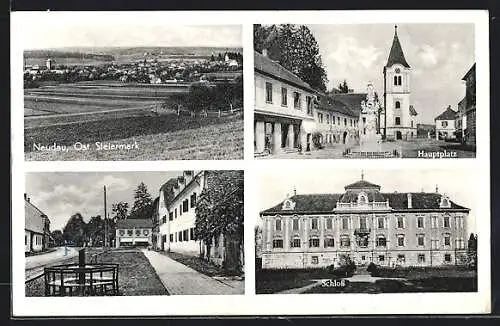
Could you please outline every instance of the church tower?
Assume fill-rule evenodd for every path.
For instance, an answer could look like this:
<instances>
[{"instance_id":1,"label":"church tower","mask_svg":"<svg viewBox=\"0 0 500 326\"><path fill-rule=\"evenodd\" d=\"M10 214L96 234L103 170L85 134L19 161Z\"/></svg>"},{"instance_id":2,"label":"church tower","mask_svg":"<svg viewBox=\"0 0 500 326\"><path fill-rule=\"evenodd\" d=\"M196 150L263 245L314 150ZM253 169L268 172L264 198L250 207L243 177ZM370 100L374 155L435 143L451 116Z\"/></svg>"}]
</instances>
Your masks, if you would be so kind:
<instances>
[{"instance_id":1,"label":"church tower","mask_svg":"<svg viewBox=\"0 0 500 326\"><path fill-rule=\"evenodd\" d=\"M410 103L410 98L411 90L410 86L411 68L405 58L397 33L397 26L395 26L394 37L387 63L384 67L383 71L384 77L384 107L383 126L385 126L383 133L387 139L404 140L409 140L417 137L416 118L417 113Z\"/></svg>"}]
</instances>

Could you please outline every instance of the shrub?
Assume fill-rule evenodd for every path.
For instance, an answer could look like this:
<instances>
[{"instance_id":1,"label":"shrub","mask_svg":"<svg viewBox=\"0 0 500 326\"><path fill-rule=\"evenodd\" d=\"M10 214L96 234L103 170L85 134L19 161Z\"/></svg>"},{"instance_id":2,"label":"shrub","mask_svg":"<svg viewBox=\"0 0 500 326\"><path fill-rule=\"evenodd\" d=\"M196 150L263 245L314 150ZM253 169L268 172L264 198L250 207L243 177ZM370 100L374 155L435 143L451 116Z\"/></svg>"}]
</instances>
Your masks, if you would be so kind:
<instances>
[{"instance_id":1,"label":"shrub","mask_svg":"<svg viewBox=\"0 0 500 326\"><path fill-rule=\"evenodd\" d=\"M368 273L369 272L372 277L375 276L379 276L379 269L376 264L375 264L372 262L371 261L367 268Z\"/></svg>"}]
</instances>

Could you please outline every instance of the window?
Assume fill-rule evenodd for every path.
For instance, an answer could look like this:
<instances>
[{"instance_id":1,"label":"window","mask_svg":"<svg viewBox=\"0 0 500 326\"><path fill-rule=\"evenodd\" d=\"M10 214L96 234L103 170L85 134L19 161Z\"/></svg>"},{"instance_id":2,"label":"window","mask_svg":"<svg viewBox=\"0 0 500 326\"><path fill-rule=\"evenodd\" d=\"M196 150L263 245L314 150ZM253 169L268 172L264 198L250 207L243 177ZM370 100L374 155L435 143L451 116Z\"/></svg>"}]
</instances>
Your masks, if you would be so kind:
<instances>
[{"instance_id":1,"label":"window","mask_svg":"<svg viewBox=\"0 0 500 326\"><path fill-rule=\"evenodd\" d=\"M425 263L425 254L418 254L418 262L421 263Z\"/></svg>"},{"instance_id":2,"label":"window","mask_svg":"<svg viewBox=\"0 0 500 326\"><path fill-rule=\"evenodd\" d=\"M297 238L296 238L292 240L291 243L291 248L300 248L301 246L301 240Z\"/></svg>"},{"instance_id":3,"label":"window","mask_svg":"<svg viewBox=\"0 0 500 326\"><path fill-rule=\"evenodd\" d=\"M149 234L149 230L145 229L147 230L143 230L143 235L147 236Z\"/></svg>"},{"instance_id":4,"label":"window","mask_svg":"<svg viewBox=\"0 0 500 326\"><path fill-rule=\"evenodd\" d=\"M395 125L401 125L401 122L400 117L395 117Z\"/></svg>"},{"instance_id":5,"label":"window","mask_svg":"<svg viewBox=\"0 0 500 326\"><path fill-rule=\"evenodd\" d=\"M385 256L383 255L379 255L378 258L379 263L380 262L384 262L385 260Z\"/></svg>"},{"instance_id":6,"label":"window","mask_svg":"<svg viewBox=\"0 0 500 326\"><path fill-rule=\"evenodd\" d=\"M402 84L402 78L399 74L398 76L394 76L394 85L397 86L401 86Z\"/></svg>"},{"instance_id":7,"label":"window","mask_svg":"<svg viewBox=\"0 0 500 326\"><path fill-rule=\"evenodd\" d=\"M266 102L268 103L272 103L272 84L270 82L266 82Z\"/></svg>"},{"instance_id":8,"label":"window","mask_svg":"<svg viewBox=\"0 0 500 326\"><path fill-rule=\"evenodd\" d=\"M377 220L377 225L379 229L384 229L385 227L385 219L383 217L379 217Z\"/></svg>"},{"instance_id":9,"label":"window","mask_svg":"<svg viewBox=\"0 0 500 326\"><path fill-rule=\"evenodd\" d=\"M322 113L318 113L318 121L319 123L323 123L323 114Z\"/></svg>"},{"instance_id":10,"label":"window","mask_svg":"<svg viewBox=\"0 0 500 326\"><path fill-rule=\"evenodd\" d=\"M359 225L360 229L362 229L366 230L367 228L367 218L365 216L361 216L359 220Z\"/></svg>"},{"instance_id":11,"label":"window","mask_svg":"<svg viewBox=\"0 0 500 326\"><path fill-rule=\"evenodd\" d=\"M396 101L395 103L395 107L396 109L400 109L401 108L401 104L400 101Z\"/></svg>"},{"instance_id":12,"label":"window","mask_svg":"<svg viewBox=\"0 0 500 326\"><path fill-rule=\"evenodd\" d=\"M446 246L450 246L451 241L450 239L450 235L445 235L444 238L444 245Z\"/></svg>"},{"instance_id":13,"label":"window","mask_svg":"<svg viewBox=\"0 0 500 326\"><path fill-rule=\"evenodd\" d=\"M417 238L417 245L420 246L424 246L424 235L418 235Z\"/></svg>"},{"instance_id":14,"label":"window","mask_svg":"<svg viewBox=\"0 0 500 326\"><path fill-rule=\"evenodd\" d=\"M340 245L342 246L340 247L350 247L350 238L347 236L342 236L340 241L341 241Z\"/></svg>"},{"instance_id":15,"label":"window","mask_svg":"<svg viewBox=\"0 0 500 326\"><path fill-rule=\"evenodd\" d=\"M319 263L319 259L318 256L311 256L311 263L313 264L317 264Z\"/></svg>"},{"instance_id":16,"label":"window","mask_svg":"<svg viewBox=\"0 0 500 326\"><path fill-rule=\"evenodd\" d=\"M187 229L181 232L183 232L183 237L184 241L189 241L190 239L188 238L188 234L189 230Z\"/></svg>"},{"instance_id":17,"label":"window","mask_svg":"<svg viewBox=\"0 0 500 326\"><path fill-rule=\"evenodd\" d=\"M335 124L335 116L332 115L332 124Z\"/></svg>"},{"instance_id":18,"label":"window","mask_svg":"<svg viewBox=\"0 0 500 326\"><path fill-rule=\"evenodd\" d=\"M455 229L458 229L463 228L463 221L464 221L463 217L455 217Z\"/></svg>"},{"instance_id":19,"label":"window","mask_svg":"<svg viewBox=\"0 0 500 326\"><path fill-rule=\"evenodd\" d=\"M354 120L350 119L350 124L351 128L353 125L353 121Z\"/></svg>"},{"instance_id":20,"label":"window","mask_svg":"<svg viewBox=\"0 0 500 326\"><path fill-rule=\"evenodd\" d=\"M132 236L133 234L133 230L129 229L131 230L127 230L127 234L128 236Z\"/></svg>"},{"instance_id":21,"label":"window","mask_svg":"<svg viewBox=\"0 0 500 326\"><path fill-rule=\"evenodd\" d=\"M191 195L190 199L191 197L191 205L190 207L192 208L196 206L197 196L195 192Z\"/></svg>"},{"instance_id":22,"label":"window","mask_svg":"<svg viewBox=\"0 0 500 326\"><path fill-rule=\"evenodd\" d=\"M287 106L287 88L282 87L281 90L281 105L283 106Z\"/></svg>"},{"instance_id":23,"label":"window","mask_svg":"<svg viewBox=\"0 0 500 326\"><path fill-rule=\"evenodd\" d=\"M438 217L436 216L431 216L431 228L437 228L438 226Z\"/></svg>"},{"instance_id":24,"label":"window","mask_svg":"<svg viewBox=\"0 0 500 326\"><path fill-rule=\"evenodd\" d=\"M274 241L273 239L273 248L283 248L283 240L279 239L275 239Z\"/></svg>"},{"instance_id":25,"label":"window","mask_svg":"<svg viewBox=\"0 0 500 326\"><path fill-rule=\"evenodd\" d=\"M179 231L178 234L178 239L181 243L183 240L182 234L183 236L182 231Z\"/></svg>"},{"instance_id":26,"label":"window","mask_svg":"<svg viewBox=\"0 0 500 326\"><path fill-rule=\"evenodd\" d=\"M448 216L444 216L444 226L445 228L449 228L450 226L450 217Z\"/></svg>"},{"instance_id":27,"label":"window","mask_svg":"<svg viewBox=\"0 0 500 326\"><path fill-rule=\"evenodd\" d=\"M448 125L448 121L442 121L441 125L442 125L443 128L446 128Z\"/></svg>"},{"instance_id":28,"label":"window","mask_svg":"<svg viewBox=\"0 0 500 326\"><path fill-rule=\"evenodd\" d=\"M301 94L297 92L294 92L294 108L296 109L300 109L301 105L301 98L300 96ZM308 109L309 111L309 108Z\"/></svg>"},{"instance_id":29,"label":"window","mask_svg":"<svg viewBox=\"0 0 500 326\"><path fill-rule=\"evenodd\" d=\"M292 229L295 231L299 230L299 219L295 218L297 219L293 219L292 222Z\"/></svg>"},{"instance_id":30,"label":"window","mask_svg":"<svg viewBox=\"0 0 500 326\"><path fill-rule=\"evenodd\" d=\"M439 247L439 240L431 240L431 249L438 249Z\"/></svg>"},{"instance_id":31,"label":"window","mask_svg":"<svg viewBox=\"0 0 500 326\"><path fill-rule=\"evenodd\" d=\"M309 239L309 247L314 248L320 247L319 246L319 239L317 238L313 238Z\"/></svg>"},{"instance_id":32,"label":"window","mask_svg":"<svg viewBox=\"0 0 500 326\"><path fill-rule=\"evenodd\" d=\"M423 228L424 226L424 220L423 216L418 216L417 219L417 227L419 228Z\"/></svg>"},{"instance_id":33,"label":"window","mask_svg":"<svg viewBox=\"0 0 500 326\"><path fill-rule=\"evenodd\" d=\"M445 254L444 257L445 262L451 262L451 254Z\"/></svg>"},{"instance_id":34,"label":"window","mask_svg":"<svg viewBox=\"0 0 500 326\"><path fill-rule=\"evenodd\" d=\"M28 245L28 237L29 236L25 235L25 246Z\"/></svg>"},{"instance_id":35,"label":"window","mask_svg":"<svg viewBox=\"0 0 500 326\"><path fill-rule=\"evenodd\" d=\"M175 232L175 241L173 242L177 242L178 240L178 234L179 233Z\"/></svg>"},{"instance_id":36,"label":"window","mask_svg":"<svg viewBox=\"0 0 500 326\"><path fill-rule=\"evenodd\" d=\"M386 245L386 238L383 236L378 236L376 240L376 246L379 247L385 247Z\"/></svg>"},{"instance_id":37,"label":"window","mask_svg":"<svg viewBox=\"0 0 500 326\"><path fill-rule=\"evenodd\" d=\"M344 118L344 126L347 126L347 118Z\"/></svg>"},{"instance_id":38,"label":"window","mask_svg":"<svg viewBox=\"0 0 500 326\"><path fill-rule=\"evenodd\" d=\"M183 212L183 206L182 202L179 206L179 216L181 216Z\"/></svg>"},{"instance_id":39,"label":"window","mask_svg":"<svg viewBox=\"0 0 500 326\"><path fill-rule=\"evenodd\" d=\"M397 228L402 229L404 228L404 218L400 216L398 217L397 218Z\"/></svg>"},{"instance_id":40,"label":"window","mask_svg":"<svg viewBox=\"0 0 500 326\"><path fill-rule=\"evenodd\" d=\"M190 228L189 232L190 230L190 239L193 240L194 240L194 228Z\"/></svg>"},{"instance_id":41,"label":"window","mask_svg":"<svg viewBox=\"0 0 500 326\"><path fill-rule=\"evenodd\" d=\"M173 212L169 212L169 221L172 221L173 219Z\"/></svg>"},{"instance_id":42,"label":"window","mask_svg":"<svg viewBox=\"0 0 500 326\"><path fill-rule=\"evenodd\" d=\"M465 247L465 243L463 239L456 239L455 242L456 249L464 249Z\"/></svg>"},{"instance_id":43,"label":"window","mask_svg":"<svg viewBox=\"0 0 500 326\"><path fill-rule=\"evenodd\" d=\"M119 233L120 236L124 236L125 234L125 230L120 230Z\"/></svg>"},{"instance_id":44,"label":"window","mask_svg":"<svg viewBox=\"0 0 500 326\"><path fill-rule=\"evenodd\" d=\"M330 124L330 116L328 113L326 116L326 124Z\"/></svg>"},{"instance_id":45,"label":"window","mask_svg":"<svg viewBox=\"0 0 500 326\"><path fill-rule=\"evenodd\" d=\"M397 261L401 263L404 263L405 261L405 255L401 254L398 254L397 257Z\"/></svg>"},{"instance_id":46,"label":"window","mask_svg":"<svg viewBox=\"0 0 500 326\"><path fill-rule=\"evenodd\" d=\"M281 223L281 220L279 219L278 218L275 222L275 230L277 231L281 231L281 225L282 227Z\"/></svg>"},{"instance_id":47,"label":"window","mask_svg":"<svg viewBox=\"0 0 500 326\"><path fill-rule=\"evenodd\" d=\"M177 208L175 208L174 213L174 218L177 218Z\"/></svg>"},{"instance_id":48,"label":"window","mask_svg":"<svg viewBox=\"0 0 500 326\"><path fill-rule=\"evenodd\" d=\"M139 229L135 230L135 232L136 236L140 236L141 235L141 231L142 230Z\"/></svg>"},{"instance_id":49,"label":"window","mask_svg":"<svg viewBox=\"0 0 500 326\"><path fill-rule=\"evenodd\" d=\"M398 246L403 247L404 245L404 237L405 236L402 235L398 236L397 241Z\"/></svg>"},{"instance_id":50,"label":"window","mask_svg":"<svg viewBox=\"0 0 500 326\"><path fill-rule=\"evenodd\" d=\"M343 217L342 220L342 229L345 230L349 229L349 221L347 217Z\"/></svg>"},{"instance_id":51,"label":"window","mask_svg":"<svg viewBox=\"0 0 500 326\"><path fill-rule=\"evenodd\" d=\"M332 218L326 218L326 229L330 229L329 230L333 229L333 223Z\"/></svg>"},{"instance_id":52,"label":"window","mask_svg":"<svg viewBox=\"0 0 500 326\"><path fill-rule=\"evenodd\" d=\"M313 218L312 220L311 218L311 229L316 230L318 229L318 220L317 218Z\"/></svg>"},{"instance_id":53,"label":"window","mask_svg":"<svg viewBox=\"0 0 500 326\"><path fill-rule=\"evenodd\" d=\"M324 241L324 246L327 247L334 247L334 239L332 238L326 238Z\"/></svg>"},{"instance_id":54,"label":"window","mask_svg":"<svg viewBox=\"0 0 500 326\"><path fill-rule=\"evenodd\" d=\"M170 234L169 237L170 242L173 242L174 241L173 234Z\"/></svg>"},{"instance_id":55,"label":"window","mask_svg":"<svg viewBox=\"0 0 500 326\"><path fill-rule=\"evenodd\" d=\"M182 204L182 208L183 212L187 212L189 209L189 200L187 199L185 199Z\"/></svg>"},{"instance_id":56,"label":"window","mask_svg":"<svg viewBox=\"0 0 500 326\"><path fill-rule=\"evenodd\" d=\"M306 102L307 106L307 114L311 116L313 115L313 105L312 98L311 96L307 96L306 98L307 104Z\"/></svg>"},{"instance_id":57,"label":"window","mask_svg":"<svg viewBox=\"0 0 500 326\"><path fill-rule=\"evenodd\" d=\"M340 119L340 117L337 117L337 124L340 125L341 124Z\"/></svg>"}]
</instances>

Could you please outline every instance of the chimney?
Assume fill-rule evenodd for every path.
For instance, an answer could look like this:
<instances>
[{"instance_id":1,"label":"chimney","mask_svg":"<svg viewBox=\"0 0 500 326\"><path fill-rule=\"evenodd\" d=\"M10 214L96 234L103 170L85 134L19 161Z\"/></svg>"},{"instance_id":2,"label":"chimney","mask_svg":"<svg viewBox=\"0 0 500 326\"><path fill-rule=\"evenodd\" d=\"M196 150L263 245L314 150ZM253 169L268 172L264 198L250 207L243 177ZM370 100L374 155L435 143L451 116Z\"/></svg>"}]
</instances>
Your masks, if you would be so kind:
<instances>
[{"instance_id":1,"label":"chimney","mask_svg":"<svg viewBox=\"0 0 500 326\"><path fill-rule=\"evenodd\" d=\"M24 193L24 199L28 202L30 202L30 198L28 197L27 193Z\"/></svg>"},{"instance_id":2,"label":"chimney","mask_svg":"<svg viewBox=\"0 0 500 326\"><path fill-rule=\"evenodd\" d=\"M439 193L438 189L438 185L436 184L435 192L438 193Z\"/></svg>"},{"instance_id":3,"label":"chimney","mask_svg":"<svg viewBox=\"0 0 500 326\"><path fill-rule=\"evenodd\" d=\"M268 57L268 51L265 47L263 50L262 48L262 54L264 57Z\"/></svg>"},{"instance_id":4,"label":"chimney","mask_svg":"<svg viewBox=\"0 0 500 326\"><path fill-rule=\"evenodd\" d=\"M408 208L412 208L412 194L410 193L407 194L408 204Z\"/></svg>"},{"instance_id":5,"label":"chimney","mask_svg":"<svg viewBox=\"0 0 500 326\"><path fill-rule=\"evenodd\" d=\"M295 197L297 194L297 192L295 186L294 187L293 193Z\"/></svg>"}]
</instances>

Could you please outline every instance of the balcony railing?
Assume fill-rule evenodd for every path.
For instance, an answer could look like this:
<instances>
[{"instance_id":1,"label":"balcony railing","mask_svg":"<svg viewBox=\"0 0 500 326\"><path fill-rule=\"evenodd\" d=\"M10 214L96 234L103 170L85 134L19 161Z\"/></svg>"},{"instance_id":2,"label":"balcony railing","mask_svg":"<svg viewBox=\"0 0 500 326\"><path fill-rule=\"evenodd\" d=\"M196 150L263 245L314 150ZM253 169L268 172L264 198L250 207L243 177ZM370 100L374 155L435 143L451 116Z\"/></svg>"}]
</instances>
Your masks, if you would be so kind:
<instances>
[{"instance_id":1,"label":"balcony railing","mask_svg":"<svg viewBox=\"0 0 500 326\"><path fill-rule=\"evenodd\" d=\"M360 205L356 202L352 202L346 203L337 202L337 209L387 209L389 208L389 204L386 200L386 202L371 202Z\"/></svg>"},{"instance_id":2,"label":"balcony railing","mask_svg":"<svg viewBox=\"0 0 500 326\"><path fill-rule=\"evenodd\" d=\"M354 234L357 235L363 235L370 234L371 230L372 229L368 228L364 227L366 228L357 228L354 230Z\"/></svg>"}]
</instances>

